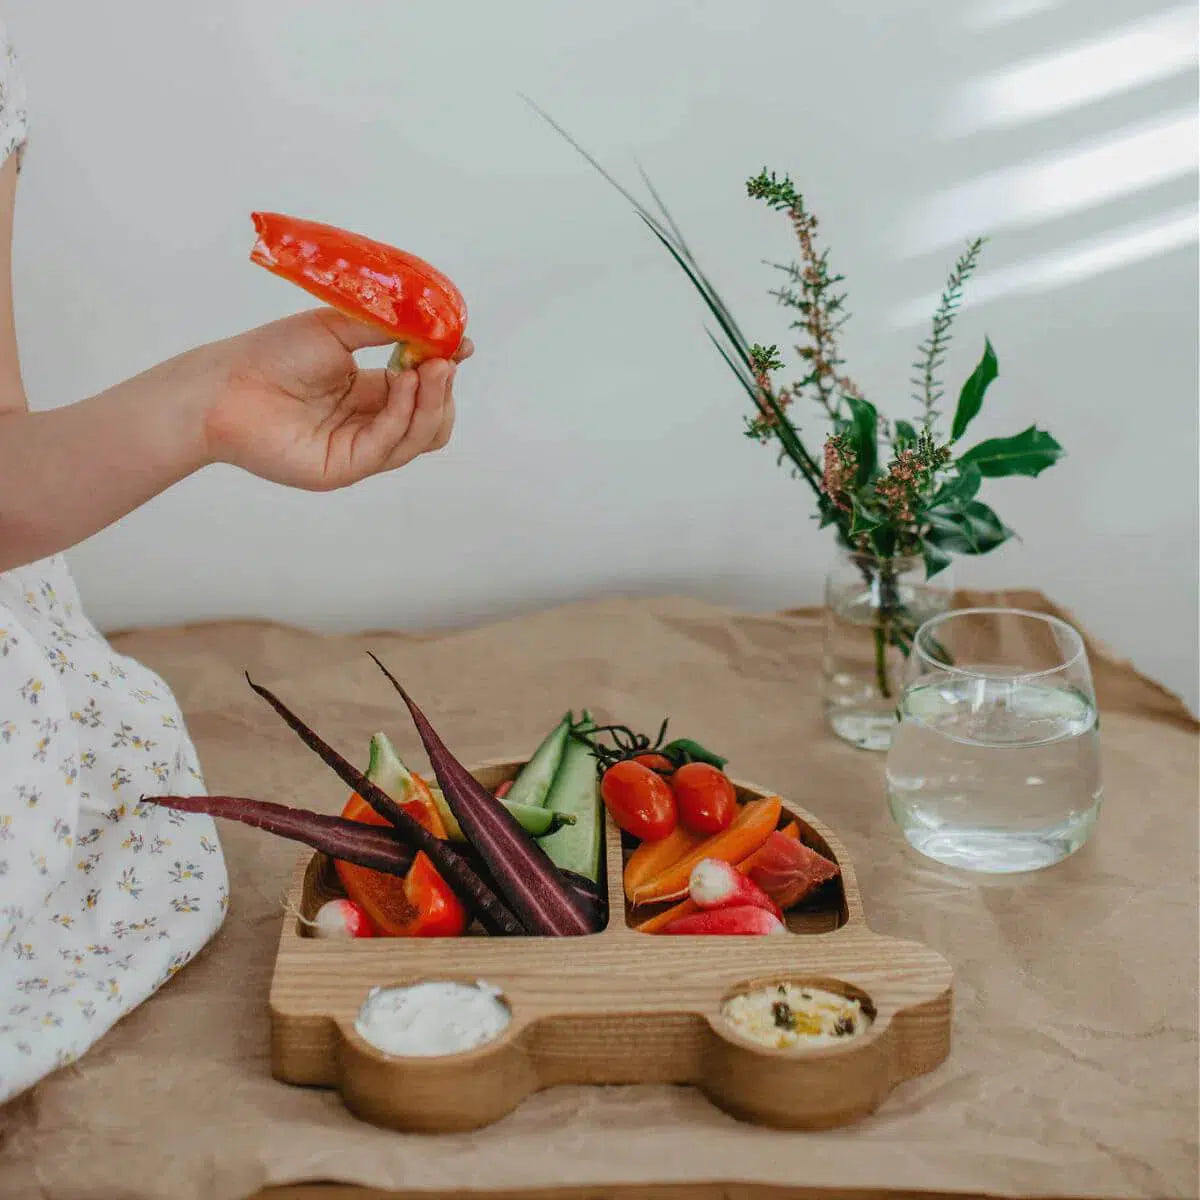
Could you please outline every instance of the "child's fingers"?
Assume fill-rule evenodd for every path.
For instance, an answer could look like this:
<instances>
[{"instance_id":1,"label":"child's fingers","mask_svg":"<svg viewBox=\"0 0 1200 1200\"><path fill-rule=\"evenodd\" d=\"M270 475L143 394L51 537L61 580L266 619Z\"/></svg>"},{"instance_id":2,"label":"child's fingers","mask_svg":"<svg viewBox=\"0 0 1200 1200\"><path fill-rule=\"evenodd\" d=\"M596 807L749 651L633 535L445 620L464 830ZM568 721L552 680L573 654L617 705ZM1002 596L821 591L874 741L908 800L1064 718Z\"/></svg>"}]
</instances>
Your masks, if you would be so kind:
<instances>
[{"instance_id":1,"label":"child's fingers","mask_svg":"<svg viewBox=\"0 0 1200 1200\"><path fill-rule=\"evenodd\" d=\"M420 365L415 372L419 380L415 400L408 427L394 443L378 470L385 471L403 466L427 450L441 428L446 403L451 366L444 360L431 360Z\"/></svg>"},{"instance_id":2,"label":"child's fingers","mask_svg":"<svg viewBox=\"0 0 1200 1200\"><path fill-rule=\"evenodd\" d=\"M384 469L396 446L402 443L413 421L418 401L419 381L417 372L411 369L389 379L386 403L354 436L352 461L361 467L355 472L359 477Z\"/></svg>"},{"instance_id":3,"label":"child's fingers","mask_svg":"<svg viewBox=\"0 0 1200 1200\"><path fill-rule=\"evenodd\" d=\"M446 389L446 397L441 424L428 449L432 452L440 450L448 444L452 434L456 416L453 386L455 372L452 366Z\"/></svg>"},{"instance_id":4,"label":"child's fingers","mask_svg":"<svg viewBox=\"0 0 1200 1200\"><path fill-rule=\"evenodd\" d=\"M452 360L455 364L464 361L474 353L474 346L472 341L465 336L458 350L453 356Z\"/></svg>"}]
</instances>

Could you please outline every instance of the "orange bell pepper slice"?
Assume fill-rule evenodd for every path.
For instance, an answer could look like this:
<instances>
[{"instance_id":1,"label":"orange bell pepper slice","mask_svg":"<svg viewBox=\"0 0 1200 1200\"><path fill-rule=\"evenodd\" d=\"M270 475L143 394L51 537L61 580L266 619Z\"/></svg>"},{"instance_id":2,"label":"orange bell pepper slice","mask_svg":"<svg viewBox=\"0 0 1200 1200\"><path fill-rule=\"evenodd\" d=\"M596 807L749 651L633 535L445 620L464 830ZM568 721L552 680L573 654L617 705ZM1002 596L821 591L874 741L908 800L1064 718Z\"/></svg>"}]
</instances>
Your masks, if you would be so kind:
<instances>
[{"instance_id":1,"label":"orange bell pepper slice","mask_svg":"<svg viewBox=\"0 0 1200 1200\"><path fill-rule=\"evenodd\" d=\"M742 805L732 824L720 832L704 839L681 858L667 865L656 874L635 885L627 894L634 906L660 901L680 899L686 895L691 870L702 858L715 858L732 863L739 862L759 847L777 826L782 809L781 799L776 796L752 800Z\"/></svg>"},{"instance_id":2,"label":"orange bell pepper slice","mask_svg":"<svg viewBox=\"0 0 1200 1200\"><path fill-rule=\"evenodd\" d=\"M698 906L688 898L635 926L636 931L644 933L656 933L676 919L700 911ZM763 847L761 846L746 858L733 865L740 874L748 874L761 854ZM798 822L792 821L780 831L782 835L794 840L800 840L800 828Z\"/></svg>"},{"instance_id":3,"label":"orange bell pepper slice","mask_svg":"<svg viewBox=\"0 0 1200 1200\"><path fill-rule=\"evenodd\" d=\"M430 358L451 358L462 345L468 316L461 292L447 277L420 258L380 242L329 225L271 212L254 212L252 218L258 237L250 255L252 261L303 289L352 318L375 326L399 344L390 364L402 370Z\"/></svg>"},{"instance_id":4,"label":"orange bell pepper slice","mask_svg":"<svg viewBox=\"0 0 1200 1200\"><path fill-rule=\"evenodd\" d=\"M632 899L637 888L644 885L672 864L680 860L705 841L705 835L692 832L681 825L676 825L673 831L663 839L641 842L632 853L625 866L623 874L623 885L627 898Z\"/></svg>"}]
</instances>

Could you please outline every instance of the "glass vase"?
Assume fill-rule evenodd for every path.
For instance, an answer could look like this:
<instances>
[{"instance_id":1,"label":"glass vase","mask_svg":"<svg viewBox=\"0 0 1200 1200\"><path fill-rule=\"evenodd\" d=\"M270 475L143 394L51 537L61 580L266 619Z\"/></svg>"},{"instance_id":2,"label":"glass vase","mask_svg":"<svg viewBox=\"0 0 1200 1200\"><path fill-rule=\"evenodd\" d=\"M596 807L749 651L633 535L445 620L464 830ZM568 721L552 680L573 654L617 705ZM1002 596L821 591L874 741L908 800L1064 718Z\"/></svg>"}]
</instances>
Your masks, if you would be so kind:
<instances>
[{"instance_id":1,"label":"glass vase","mask_svg":"<svg viewBox=\"0 0 1200 1200\"><path fill-rule=\"evenodd\" d=\"M952 568L946 568L932 581L926 580L924 560L918 556L884 558L844 550L826 580L823 670L825 717L835 735L860 748L883 752L889 748L897 721L897 708L904 688L904 666L918 628L927 620L949 610L953 601Z\"/></svg>"}]
</instances>

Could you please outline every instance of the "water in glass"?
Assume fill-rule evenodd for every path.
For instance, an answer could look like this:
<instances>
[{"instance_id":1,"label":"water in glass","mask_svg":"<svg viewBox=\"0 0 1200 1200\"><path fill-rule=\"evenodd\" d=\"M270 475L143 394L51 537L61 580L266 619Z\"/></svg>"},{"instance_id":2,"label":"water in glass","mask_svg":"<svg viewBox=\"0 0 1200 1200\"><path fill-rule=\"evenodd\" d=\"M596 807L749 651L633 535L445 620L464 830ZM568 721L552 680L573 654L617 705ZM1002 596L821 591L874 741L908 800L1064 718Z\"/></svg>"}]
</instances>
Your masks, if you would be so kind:
<instances>
[{"instance_id":1,"label":"water in glass","mask_svg":"<svg viewBox=\"0 0 1200 1200\"><path fill-rule=\"evenodd\" d=\"M1060 861L1084 844L1096 821L1102 799L1097 712L1082 642L1069 626L1045 627L1054 618L1008 611L971 610L934 619L918 633L910 682L903 696L886 770L889 803L894 818L915 849L948 865L989 872L1032 871ZM1035 670L1021 663L971 661L946 649L971 640L960 636L971 622L976 643L985 624L1010 626L1015 636L983 637L990 642L1021 646L1026 622L1042 623L1062 660L1057 666ZM1030 645L1048 639L1034 635L1025 639Z\"/></svg>"}]
</instances>

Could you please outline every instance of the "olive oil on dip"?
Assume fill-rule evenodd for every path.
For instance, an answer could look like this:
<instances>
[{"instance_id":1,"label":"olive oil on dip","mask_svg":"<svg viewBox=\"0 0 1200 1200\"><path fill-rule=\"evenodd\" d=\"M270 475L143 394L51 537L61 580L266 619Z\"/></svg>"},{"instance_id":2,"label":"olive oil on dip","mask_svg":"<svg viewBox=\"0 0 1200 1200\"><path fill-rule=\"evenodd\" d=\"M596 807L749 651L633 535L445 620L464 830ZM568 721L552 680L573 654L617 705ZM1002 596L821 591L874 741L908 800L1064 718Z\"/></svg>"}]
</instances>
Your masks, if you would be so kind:
<instances>
[{"instance_id":1,"label":"olive oil on dip","mask_svg":"<svg viewBox=\"0 0 1200 1200\"><path fill-rule=\"evenodd\" d=\"M858 999L812 986L790 983L779 983L734 996L723 1005L722 1014L727 1023L741 1036L767 1047L796 1049L837 1043L864 1033L871 1023L871 1018Z\"/></svg>"}]
</instances>

